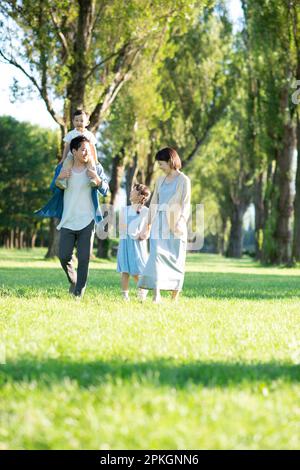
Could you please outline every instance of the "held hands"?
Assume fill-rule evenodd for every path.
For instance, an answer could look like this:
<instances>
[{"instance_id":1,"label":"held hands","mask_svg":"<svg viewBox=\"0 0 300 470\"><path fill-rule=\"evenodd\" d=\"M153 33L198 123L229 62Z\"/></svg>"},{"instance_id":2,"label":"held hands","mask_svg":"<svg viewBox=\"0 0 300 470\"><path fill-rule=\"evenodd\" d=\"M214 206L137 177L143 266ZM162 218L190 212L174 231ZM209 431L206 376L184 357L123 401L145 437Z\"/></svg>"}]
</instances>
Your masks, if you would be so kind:
<instances>
[{"instance_id":1,"label":"held hands","mask_svg":"<svg viewBox=\"0 0 300 470\"><path fill-rule=\"evenodd\" d=\"M148 224L145 228L140 234L139 236L139 240L144 240L148 239L150 235L151 225Z\"/></svg>"}]
</instances>

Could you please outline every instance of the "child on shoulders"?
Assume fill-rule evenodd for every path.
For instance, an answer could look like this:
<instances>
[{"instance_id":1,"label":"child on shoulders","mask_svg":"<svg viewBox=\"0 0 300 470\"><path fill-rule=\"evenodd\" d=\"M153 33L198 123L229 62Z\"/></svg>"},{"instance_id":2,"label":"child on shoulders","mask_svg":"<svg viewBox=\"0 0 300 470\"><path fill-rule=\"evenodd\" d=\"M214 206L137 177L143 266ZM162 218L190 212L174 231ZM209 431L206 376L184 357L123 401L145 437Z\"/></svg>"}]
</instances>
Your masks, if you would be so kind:
<instances>
[{"instance_id":1,"label":"child on shoulders","mask_svg":"<svg viewBox=\"0 0 300 470\"><path fill-rule=\"evenodd\" d=\"M74 161L73 155L70 151L70 144L73 139L81 135L85 136L90 142L91 152L91 156L86 166L90 170L95 171L95 167L97 163L97 154L95 145L96 143L96 139L93 133L86 129L89 124L89 117L88 113L83 110L76 110L73 116L73 121L74 129L68 132L64 138L65 145L61 162L63 163L62 170L68 170L72 169ZM55 183L58 188L62 189L67 189L68 182L66 178L62 179L57 179ZM90 182L91 187L96 187L97 185L96 181L91 177Z\"/></svg>"}]
</instances>

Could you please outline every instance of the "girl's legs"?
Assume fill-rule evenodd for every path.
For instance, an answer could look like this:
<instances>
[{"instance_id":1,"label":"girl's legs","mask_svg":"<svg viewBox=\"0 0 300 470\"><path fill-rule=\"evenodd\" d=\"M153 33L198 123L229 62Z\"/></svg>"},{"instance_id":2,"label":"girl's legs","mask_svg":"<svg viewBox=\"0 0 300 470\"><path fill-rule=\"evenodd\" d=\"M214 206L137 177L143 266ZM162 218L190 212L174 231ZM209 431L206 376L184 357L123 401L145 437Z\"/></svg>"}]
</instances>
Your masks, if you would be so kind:
<instances>
[{"instance_id":1,"label":"girl's legs","mask_svg":"<svg viewBox=\"0 0 300 470\"><path fill-rule=\"evenodd\" d=\"M121 287L124 300L129 301L129 274L124 272L123 272L121 276Z\"/></svg>"},{"instance_id":2,"label":"girl's legs","mask_svg":"<svg viewBox=\"0 0 300 470\"><path fill-rule=\"evenodd\" d=\"M180 291L178 290L174 290L176 291L170 291L172 292L171 295L171 299L176 302L177 301L178 301Z\"/></svg>"},{"instance_id":3,"label":"girl's legs","mask_svg":"<svg viewBox=\"0 0 300 470\"><path fill-rule=\"evenodd\" d=\"M147 290L142 288L138 288L138 292L137 294L138 298L140 301L144 301L145 300L148 293L148 291ZM136 283L136 285L138 281L140 276L138 275L133 275L134 280Z\"/></svg>"},{"instance_id":4,"label":"girl's legs","mask_svg":"<svg viewBox=\"0 0 300 470\"><path fill-rule=\"evenodd\" d=\"M160 291L159 289L154 289L153 292L153 302L155 303L159 303L161 302L161 298Z\"/></svg>"}]
</instances>

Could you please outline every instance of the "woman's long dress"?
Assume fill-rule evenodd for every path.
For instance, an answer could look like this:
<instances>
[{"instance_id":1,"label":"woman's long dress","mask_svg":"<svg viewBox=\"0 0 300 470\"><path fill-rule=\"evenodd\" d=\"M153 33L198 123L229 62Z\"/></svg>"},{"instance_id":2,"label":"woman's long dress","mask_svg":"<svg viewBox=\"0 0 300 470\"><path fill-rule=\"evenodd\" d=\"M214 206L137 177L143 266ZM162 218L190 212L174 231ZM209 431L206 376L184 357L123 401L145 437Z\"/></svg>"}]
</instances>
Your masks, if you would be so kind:
<instances>
[{"instance_id":1,"label":"woman's long dress","mask_svg":"<svg viewBox=\"0 0 300 470\"><path fill-rule=\"evenodd\" d=\"M177 190L178 176L170 182L164 181L160 187L159 192L159 206L151 228L150 241L150 253L148 261L138 283L138 287L149 289L172 290L181 290L183 285L185 268L186 248L186 241L176 238L169 228L166 212L166 206L171 198Z\"/></svg>"}]
</instances>

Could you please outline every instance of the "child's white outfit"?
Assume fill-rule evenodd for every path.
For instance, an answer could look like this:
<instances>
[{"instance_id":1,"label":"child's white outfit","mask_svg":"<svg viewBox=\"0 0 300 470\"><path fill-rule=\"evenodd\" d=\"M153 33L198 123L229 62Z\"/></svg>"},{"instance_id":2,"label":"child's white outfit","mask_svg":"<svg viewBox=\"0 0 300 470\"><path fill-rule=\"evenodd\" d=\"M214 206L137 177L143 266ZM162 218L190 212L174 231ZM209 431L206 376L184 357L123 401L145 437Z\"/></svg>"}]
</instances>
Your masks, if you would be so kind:
<instances>
[{"instance_id":1,"label":"child's white outfit","mask_svg":"<svg viewBox=\"0 0 300 470\"><path fill-rule=\"evenodd\" d=\"M75 128L73 130L69 131L66 135L63 140L66 143L70 144L72 140L76 137L81 136L85 136L92 144L96 145L96 139L93 133L85 129L82 133ZM73 154L69 151L63 163L63 169L71 169L73 165L74 161ZM67 189L67 179L56 179L56 185L62 189ZM95 170L95 166L97 162L94 162L92 158L86 165L87 169ZM93 180L90 181L93 182ZM94 186L96 185L92 184Z\"/></svg>"},{"instance_id":2,"label":"child's white outfit","mask_svg":"<svg viewBox=\"0 0 300 470\"><path fill-rule=\"evenodd\" d=\"M85 136L92 144L96 145L96 139L93 133L86 129L82 132L78 131L75 127L74 129L68 132L65 136L63 140L65 143L69 143L70 145L71 140L79 136ZM73 156L71 152L69 150L67 157L71 156L73 159Z\"/></svg>"}]
</instances>

